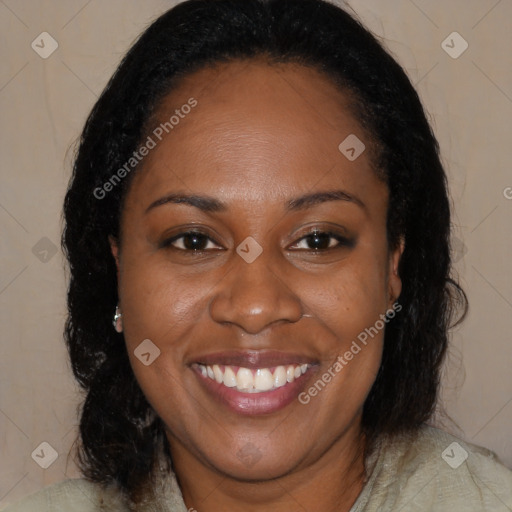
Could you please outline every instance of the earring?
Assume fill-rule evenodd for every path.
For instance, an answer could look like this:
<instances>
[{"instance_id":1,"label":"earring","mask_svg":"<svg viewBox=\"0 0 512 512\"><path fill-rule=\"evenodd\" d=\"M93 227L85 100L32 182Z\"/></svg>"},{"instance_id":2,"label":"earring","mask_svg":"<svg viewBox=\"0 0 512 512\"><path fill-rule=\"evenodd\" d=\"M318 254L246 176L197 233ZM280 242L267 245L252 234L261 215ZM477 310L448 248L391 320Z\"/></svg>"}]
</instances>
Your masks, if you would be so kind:
<instances>
[{"instance_id":1,"label":"earring","mask_svg":"<svg viewBox=\"0 0 512 512\"><path fill-rule=\"evenodd\" d=\"M119 303L116 307L115 313L113 319L113 325L116 332L120 333L123 331L122 322L122 314L119 307Z\"/></svg>"}]
</instances>

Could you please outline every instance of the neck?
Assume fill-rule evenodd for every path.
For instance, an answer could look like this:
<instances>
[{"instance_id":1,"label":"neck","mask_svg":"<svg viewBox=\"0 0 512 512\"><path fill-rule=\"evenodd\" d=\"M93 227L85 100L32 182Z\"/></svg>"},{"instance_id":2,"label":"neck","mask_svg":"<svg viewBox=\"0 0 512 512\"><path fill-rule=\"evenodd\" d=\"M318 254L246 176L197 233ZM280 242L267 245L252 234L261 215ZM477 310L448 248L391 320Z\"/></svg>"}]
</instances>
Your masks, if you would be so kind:
<instances>
[{"instance_id":1,"label":"neck","mask_svg":"<svg viewBox=\"0 0 512 512\"><path fill-rule=\"evenodd\" d=\"M174 469L188 510L196 510L202 512L220 512L236 510L247 512L287 512L291 510L317 510L343 512L348 512L362 490L365 475L364 470L364 451L366 444L358 426L348 430L315 460L290 470L282 476L266 480L244 481L206 465L195 457L175 438L168 434L173 460Z\"/></svg>"}]
</instances>

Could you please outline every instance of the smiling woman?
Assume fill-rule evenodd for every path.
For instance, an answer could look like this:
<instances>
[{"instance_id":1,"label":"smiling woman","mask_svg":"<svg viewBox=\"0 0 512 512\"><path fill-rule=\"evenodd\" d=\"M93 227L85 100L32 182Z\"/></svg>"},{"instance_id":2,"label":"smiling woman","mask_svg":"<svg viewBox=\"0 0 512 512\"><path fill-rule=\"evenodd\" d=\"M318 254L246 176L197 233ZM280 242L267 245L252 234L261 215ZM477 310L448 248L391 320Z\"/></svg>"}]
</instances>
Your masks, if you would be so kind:
<instances>
[{"instance_id":1,"label":"smiling woman","mask_svg":"<svg viewBox=\"0 0 512 512\"><path fill-rule=\"evenodd\" d=\"M151 25L127 54L91 113L84 130L64 208L66 225L63 242L71 268L66 336L75 377L87 393L81 414L79 455L85 479L65 482L44 490L10 509L14 511L70 510L211 511L383 511L506 510L512 508L512 474L489 452L427 425L434 409L449 326L464 316L467 298L450 275L450 207L437 145L417 94L403 71L369 32L343 10L319 0L190 0L170 10ZM130 172L118 173L141 147L147 149ZM114 176L120 179L107 190L104 185Z\"/></svg>"}]
</instances>

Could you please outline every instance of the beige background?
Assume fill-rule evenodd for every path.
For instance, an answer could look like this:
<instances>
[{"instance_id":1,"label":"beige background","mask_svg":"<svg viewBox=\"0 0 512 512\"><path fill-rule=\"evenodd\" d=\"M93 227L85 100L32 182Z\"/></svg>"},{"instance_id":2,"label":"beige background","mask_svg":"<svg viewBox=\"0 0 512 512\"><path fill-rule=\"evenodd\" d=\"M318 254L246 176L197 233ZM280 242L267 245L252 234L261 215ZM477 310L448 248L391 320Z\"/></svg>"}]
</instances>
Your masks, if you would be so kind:
<instances>
[{"instance_id":1,"label":"beige background","mask_svg":"<svg viewBox=\"0 0 512 512\"><path fill-rule=\"evenodd\" d=\"M77 391L72 379L61 334L65 315L65 272L59 247L61 203L70 171L71 147L96 99L133 39L157 16L177 2L158 0L0 0L1 69L0 76L1 137L0 216L1 241L0 310L2 340L0 354L0 507L48 484L78 474L68 454L75 437ZM512 2L505 0L353 0L349 3L368 27L385 39L387 46L406 69L424 101L440 143L449 178L456 213L454 221L457 244L457 269L472 306L466 323L453 334L453 343L443 382L443 399L446 409L457 425L445 422L446 429L464 439L493 449L512 468L512 413L511 344L512 314L511 230L512 202L511 144L512 88ZM60 456L46 471L35 464L30 455L43 440L51 444ZM44 30L58 40L59 48L45 61L31 47L31 42ZM449 56L440 45L455 30L469 43L469 47L457 60Z\"/></svg>"}]
</instances>

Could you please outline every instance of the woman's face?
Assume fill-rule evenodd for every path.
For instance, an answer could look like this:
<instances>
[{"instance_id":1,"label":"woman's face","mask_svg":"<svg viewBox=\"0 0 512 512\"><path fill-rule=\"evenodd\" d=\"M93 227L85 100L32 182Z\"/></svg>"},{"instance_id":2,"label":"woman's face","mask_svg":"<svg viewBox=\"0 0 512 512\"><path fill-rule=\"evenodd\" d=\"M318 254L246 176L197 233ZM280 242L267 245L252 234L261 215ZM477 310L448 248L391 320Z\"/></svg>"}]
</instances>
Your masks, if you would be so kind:
<instances>
[{"instance_id":1,"label":"woman's face","mask_svg":"<svg viewBox=\"0 0 512 512\"><path fill-rule=\"evenodd\" d=\"M144 158L128 192L122 216L120 246L111 245L118 264L119 291L125 338L133 369L144 393L165 424L175 461L187 461L241 479L271 479L348 452L358 435L363 404L375 379L381 359L383 336L382 317L400 293L401 285L396 271L401 250L390 251L386 238L387 186L377 178L369 160L370 142L347 107L348 98L316 70L290 64L271 66L259 61L243 61L206 68L186 77L161 105L149 134L155 145ZM367 148L358 156L362 146L353 143L355 135ZM171 125L157 129L175 114ZM342 153L338 147L350 135Z\"/></svg>"}]
</instances>

